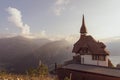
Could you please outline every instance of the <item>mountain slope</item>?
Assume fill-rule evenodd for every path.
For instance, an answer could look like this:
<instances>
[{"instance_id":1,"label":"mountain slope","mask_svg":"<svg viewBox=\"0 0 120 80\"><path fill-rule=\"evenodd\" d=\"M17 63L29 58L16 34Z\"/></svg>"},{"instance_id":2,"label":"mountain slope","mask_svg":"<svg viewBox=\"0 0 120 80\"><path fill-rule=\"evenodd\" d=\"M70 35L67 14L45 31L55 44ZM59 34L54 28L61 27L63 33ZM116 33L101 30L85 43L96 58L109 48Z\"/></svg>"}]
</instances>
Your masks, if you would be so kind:
<instances>
[{"instance_id":1,"label":"mountain slope","mask_svg":"<svg viewBox=\"0 0 120 80\"><path fill-rule=\"evenodd\" d=\"M32 67L38 67L39 61L41 60L44 64L48 65L49 69L50 70L54 68L54 65L55 63L60 64L67 60L71 60L73 55L75 55L72 52L73 44L71 44L65 40L53 41L51 41L47 39L30 39L19 36L15 37L9 38L4 38L0 39L0 69L4 69L5 68L9 71L22 73L26 71L28 69ZM116 40L118 41L106 42L107 48L110 52L110 55L118 55L119 57L120 48L119 50L120 44L120 40Z\"/></svg>"},{"instance_id":2,"label":"mountain slope","mask_svg":"<svg viewBox=\"0 0 120 80\"><path fill-rule=\"evenodd\" d=\"M0 67L5 67L10 69L8 70L12 70L15 69L18 64L21 65L22 65L21 68L26 66L27 66L28 62L29 63L33 65L35 65L31 63L33 62L30 63L31 60L34 61L33 58L34 60L33 54L30 53L33 52L39 48L41 46L49 42L50 42L50 40L44 39L39 39L39 43L38 40L34 39L30 39L19 36L16 37L8 38L4 38L0 39L0 65L1 65ZM26 70L24 68L22 69ZM23 64L24 63L26 64ZM17 69L18 71L18 68Z\"/></svg>"},{"instance_id":3,"label":"mountain slope","mask_svg":"<svg viewBox=\"0 0 120 80\"><path fill-rule=\"evenodd\" d=\"M26 71L28 69L32 67L37 67L40 59L43 63L44 63L49 66L49 69L53 68L55 66L53 66L55 62L59 63L59 64L64 62L65 60L70 59L72 58L72 54L71 52L72 48L71 44L70 44L66 41L65 40L57 41L51 41L47 39L30 39L19 36L16 37L8 38L6 38L0 39L0 68L5 68L9 71L22 73Z\"/></svg>"},{"instance_id":4,"label":"mountain slope","mask_svg":"<svg viewBox=\"0 0 120 80\"><path fill-rule=\"evenodd\" d=\"M59 40L61 41L56 41L48 43L42 46L37 50L34 52L36 53L35 56L36 56L38 60L40 60L44 63L48 65L49 69L53 68L55 63L61 64L62 63L67 60L72 59L72 55L74 54L70 53L73 51L71 51L72 49L72 45L66 41L64 40Z\"/></svg>"}]
</instances>

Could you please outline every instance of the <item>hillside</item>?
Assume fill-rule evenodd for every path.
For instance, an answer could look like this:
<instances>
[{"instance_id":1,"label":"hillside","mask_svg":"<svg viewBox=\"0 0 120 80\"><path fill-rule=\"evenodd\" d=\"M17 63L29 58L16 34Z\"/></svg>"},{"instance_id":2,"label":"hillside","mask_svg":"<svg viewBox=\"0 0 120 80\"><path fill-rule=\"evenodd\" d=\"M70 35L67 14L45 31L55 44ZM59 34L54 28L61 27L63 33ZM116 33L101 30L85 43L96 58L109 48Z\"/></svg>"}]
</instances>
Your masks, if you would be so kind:
<instances>
[{"instance_id":1,"label":"hillside","mask_svg":"<svg viewBox=\"0 0 120 80\"><path fill-rule=\"evenodd\" d=\"M62 63L67 60L72 59L72 54L73 56L72 51L72 45L68 43L68 42L64 40L59 40L61 41L56 41L48 43L42 46L37 50L33 53L37 53L35 55L39 61L40 59L44 64L48 63L47 64L50 69L53 68L55 63L61 64Z\"/></svg>"},{"instance_id":2,"label":"hillside","mask_svg":"<svg viewBox=\"0 0 120 80\"><path fill-rule=\"evenodd\" d=\"M17 70L22 71L23 71L29 67L29 65L35 66L33 64L34 63L35 64L34 58L33 54L30 53L33 52L39 48L41 46L49 42L50 42L50 40L44 39L39 39L39 41L38 43L38 39L34 39L33 41L33 39L29 39L19 36L15 37L9 38L4 38L0 39L0 67L2 68L6 68L13 71L19 71ZM32 62L30 61L33 61L33 63ZM21 70L22 69L24 70Z\"/></svg>"},{"instance_id":3,"label":"hillside","mask_svg":"<svg viewBox=\"0 0 120 80\"><path fill-rule=\"evenodd\" d=\"M70 44L69 42L65 40L51 41L47 39L29 39L24 37L18 36L17 37L5 38L0 39L0 69L6 69L11 72L16 72L23 73L28 69L32 67L37 67L39 63L40 60L49 67L49 70L52 70L54 68L54 64L56 63L60 64L67 60L68 60L72 59L72 55L75 55L72 52L73 44ZM120 56L119 52L120 52L119 48L120 42L119 40L116 41L114 40L110 42L106 42L107 48L110 52L110 55L115 56Z\"/></svg>"},{"instance_id":4,"label":"hillside","mask_svg":"<svg viewBox=\"0 0 120 80\"><path fill-rule=\"evenodd\" d=\"M62 40L63 41L51 41L47 39L28 39L20 36L16 36L18 37L6 38L0 39L0 68L2 69L4 68L10 71L10 72L14 72L18 73L16 72L22 73L26 71L28 69L32 67L37 67L39 63L39 59L40 60L47 65L48 65L50 69L54 67L55 66L53 66L55 62L60 63L61 63L65 60L71 58L70 56L71 54L71 48L72 48L70 44L66 41Z\"/></svg>"}]
</instances>

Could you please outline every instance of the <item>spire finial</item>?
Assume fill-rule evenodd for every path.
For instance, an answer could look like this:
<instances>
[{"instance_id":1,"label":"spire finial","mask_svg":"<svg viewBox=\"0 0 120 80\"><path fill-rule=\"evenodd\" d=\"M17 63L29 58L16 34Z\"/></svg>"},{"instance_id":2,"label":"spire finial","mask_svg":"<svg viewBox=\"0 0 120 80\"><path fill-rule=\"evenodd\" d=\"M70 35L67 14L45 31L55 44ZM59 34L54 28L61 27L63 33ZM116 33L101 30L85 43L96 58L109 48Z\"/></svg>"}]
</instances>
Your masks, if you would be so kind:
<instances>
[{"instance_id":1,"label":"spire finial","mask_svg":"<svg viewBox=\"0 0 120 80\"><path fill-rule=\"evenodd\" d=\"M85 24L84 18L84 14L83 13L82 24L80 31L81 34L86 34L87 32L87 30Z\"/></svg>"},{"instance_id":2,"label":"spire finial","mask_svg":"<svg viewBox=\"0 0 120 80\"><path fill-rule=\"evenodd\" d=\"M85 26L84 15L83 13L82 24L83 25Z\"/></svg>"}]
</instances>

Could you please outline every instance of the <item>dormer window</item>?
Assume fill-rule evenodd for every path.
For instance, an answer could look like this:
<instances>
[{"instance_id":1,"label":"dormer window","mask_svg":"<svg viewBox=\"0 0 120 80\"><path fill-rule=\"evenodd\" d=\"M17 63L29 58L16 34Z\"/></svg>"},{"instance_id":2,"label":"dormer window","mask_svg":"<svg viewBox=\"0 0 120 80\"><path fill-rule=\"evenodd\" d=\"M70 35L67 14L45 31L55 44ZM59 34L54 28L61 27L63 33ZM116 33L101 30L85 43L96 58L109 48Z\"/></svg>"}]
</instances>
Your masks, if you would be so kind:
<instances>
[{"instance_id":1,"label":"dormer window","mask_svg":"<svg viewBox=\"0 0 120 80\"><path fill-rule=\"evenodd\" d=\"M79 52L82 53L88 53L89 52L87 47L82 47L84 48L80 48Z\"/></svg>"}]
</instances>

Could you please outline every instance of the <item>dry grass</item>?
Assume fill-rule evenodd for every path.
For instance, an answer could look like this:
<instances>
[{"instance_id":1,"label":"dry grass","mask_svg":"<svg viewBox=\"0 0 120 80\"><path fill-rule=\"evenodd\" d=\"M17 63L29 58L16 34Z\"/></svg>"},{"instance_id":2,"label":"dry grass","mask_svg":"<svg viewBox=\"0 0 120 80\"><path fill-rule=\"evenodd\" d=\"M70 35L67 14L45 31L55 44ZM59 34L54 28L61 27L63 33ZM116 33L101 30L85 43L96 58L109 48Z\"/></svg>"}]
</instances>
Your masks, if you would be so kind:
<instances>
[{"instance_id":1,"label":"dry grass","mask_svg":"<svg viewBox=\"0 0 120 80\"><path fill-rule=\"evenodd\" d=\"M37 77L24 75L17 75L7 74L3 74L1 75L0 76L0 80L58 80L57 77L53 76L52 77L50 76L41 76Z\"/></svg>"}]
</instances>

